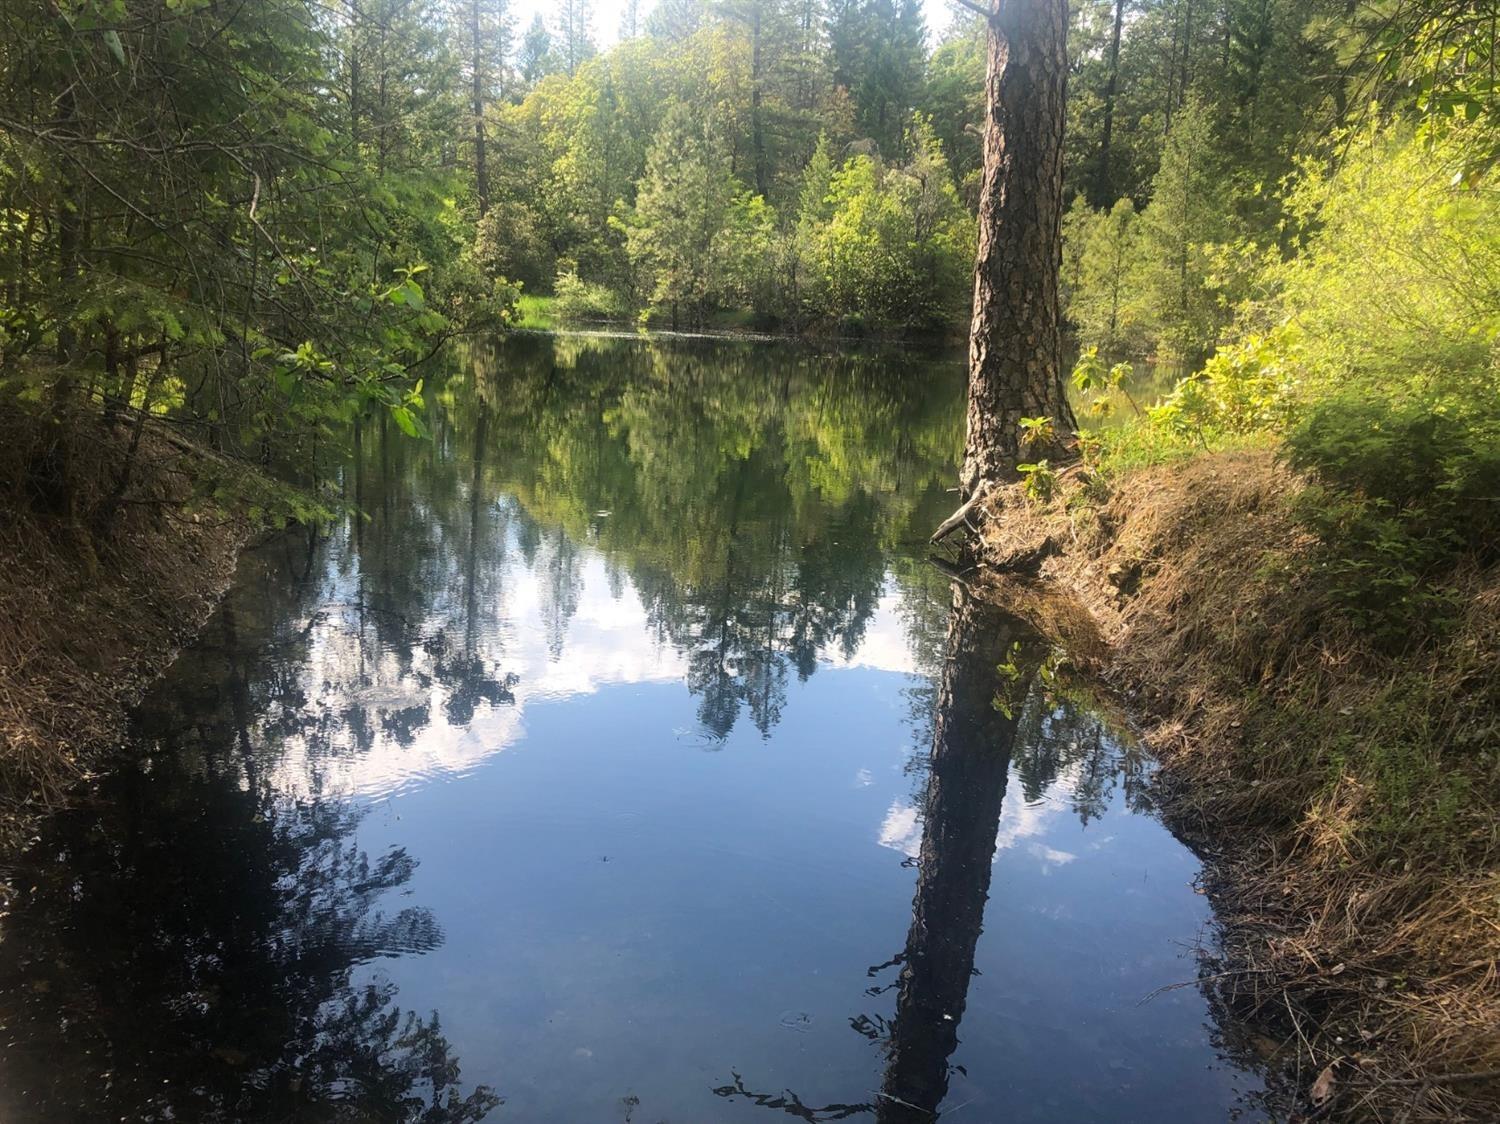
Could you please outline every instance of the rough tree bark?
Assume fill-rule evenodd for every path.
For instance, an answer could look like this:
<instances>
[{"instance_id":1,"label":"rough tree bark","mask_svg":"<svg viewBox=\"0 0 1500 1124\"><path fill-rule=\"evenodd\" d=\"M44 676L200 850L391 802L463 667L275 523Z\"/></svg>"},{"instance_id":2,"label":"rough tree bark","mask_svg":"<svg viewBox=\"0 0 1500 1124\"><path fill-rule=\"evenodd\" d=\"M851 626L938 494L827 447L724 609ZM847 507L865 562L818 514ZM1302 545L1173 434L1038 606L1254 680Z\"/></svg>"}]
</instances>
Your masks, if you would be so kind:
<instances>
[{"instance_id":1,"label":"rough tree bark","mask_svg":"<svg viewBox=\"0 0 1500 1124\"><path fill-rule=\"evenodd\" d=\"M989 19L984 161L979 206L979 237L971 334L967 442L960 487L966 499L988 485L1014 478L1016 463L1046 456L1058 460L1069 452L1076 423L1067 398L1061 369L1058 292L1061 251L1062 161L1066 67L1067 0L999 0ZM1051 416L1056 433L1049 442L1023 446L1020 418Z\"/></svg>"}]
</instances>

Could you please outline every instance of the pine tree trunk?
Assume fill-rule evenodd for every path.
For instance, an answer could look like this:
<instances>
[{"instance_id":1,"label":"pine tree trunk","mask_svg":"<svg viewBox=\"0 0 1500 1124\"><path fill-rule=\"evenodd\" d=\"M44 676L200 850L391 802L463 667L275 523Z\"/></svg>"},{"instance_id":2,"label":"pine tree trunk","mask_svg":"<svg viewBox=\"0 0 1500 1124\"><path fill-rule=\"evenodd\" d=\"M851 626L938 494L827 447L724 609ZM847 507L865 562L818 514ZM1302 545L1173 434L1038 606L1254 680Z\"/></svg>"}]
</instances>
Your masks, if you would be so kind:
<instances>
[{"instance_id":1,"label":"pine tree trunk","mask_svg":"<svg viewBox=\"0 0 1500 1124\"><path fill-rule=\"evenodd\" d=\"M979 207L979 238L970 352L967 449L960 483L966 497L985 485L1013 479L1018 461L1067 455L1076 423L1066 396L1061 367L1058 291L1061 253L1062 162L1066 66L1067 0L1008 0L990 20L984 158ZM1021 417L1051 416L1056 435L1048 446L1026 447L1021 444Z\"/></svg>"},{"instance_id":2,"label":"pine tree trunk","mask_svg":"<svg viewBox=\"0 0 1500 1124\"><path fill-rule=\"evenodd\" d=\"M1100 169L1094 202L1096 206L1111 207L1116 199L1113 183L1112 150L1113 117L1118 85L1118 66L1123 24L1125 0L1115 0L1113 27L1109 56L1108 74L1104 97L1100 152Z\"/></svg>"},{"instance_id":3,"label":"pine tree trunk","mask_svg":"<svg viewBox=\"0 0 1500 1124\"><path fill-rule=\"evenodd\" d=\"M1176 62L1179 43L1179 32L1180 26L1175 10L1173 16L1171 45L1167 62L1167 82L1163 132L1163 136L1170 134L1173 115L1176 103L1176 84L1177 71Z\"/></svg>"},{"instance_id":4,"label":"pine tree trunk","mask_svg":"<svg viewBox=\"0 0 1500 1124\"><path fill-rule=\"evenodd\" d=\"M769 194L762 102L762 86L764 81L762 57L761 10L756 6L751 18L752 46L751 69L751 121L754 173L757 193L764 197Z\"/></svg>"},{"instance_id":5,"label":"pine tree trunk","mask_svg":"<svg viewBox=\"0 0 1500 1124\"><path fill-rule=\"evenodd\" d=\"M1177 85L1179 110L1186 102L1192 78L1191 54L1193 9L1192 0L1185 0L1180 76Z\"/></svg>"},{"instance_id":6,"label":"pine tree trunk","mask_svg":"<svg viewBox=\"0 0 1500 1124\"><path fill-rule=\"evenodd\" d=\"M489 207L489 187L486 157L486 140L484 119L486 84L484 68L483 43L480 6L479 0L471 0L470 15L472 86L472 110L474 122L475 169L475 186L478 211L481 218L487 214Z\"/></svg>"}]
</instances>

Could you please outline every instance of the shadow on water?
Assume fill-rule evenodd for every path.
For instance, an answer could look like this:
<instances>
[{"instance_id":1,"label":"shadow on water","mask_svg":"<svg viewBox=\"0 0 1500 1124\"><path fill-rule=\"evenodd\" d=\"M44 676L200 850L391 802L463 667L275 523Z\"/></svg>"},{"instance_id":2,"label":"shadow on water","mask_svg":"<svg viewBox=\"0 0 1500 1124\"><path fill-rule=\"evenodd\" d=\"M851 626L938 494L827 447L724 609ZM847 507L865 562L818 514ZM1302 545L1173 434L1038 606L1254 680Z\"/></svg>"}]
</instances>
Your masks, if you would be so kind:
<instances>
[{"instance_id":1,"label":"shadow on water","mask_svg":"<svg viewBox=\"0 0 1500 1124\"><path fill-rule=\"evenodd\" d=\"M1103 813L1115 783L1123 783L1132 806L1143 810L1147 802L1140 759L1119 759L1100 718L1055 699L1047 683L1051 649L1029 624L976 596L963 582L954 580L921 805L923 829L915 863L918 873L906 945L892 958L866 970L871 980L897 969L895 980L865 989L870 998L897 992L893 1018L861 1014L849 1019L851 1029L881 1046L885 1060L881 1084L868 1102L810 1105L793 1091L755 1092L740 1074L713 1092L815 1123L870 1115L883 1124L927 1124L938 1119L946 1097L975 966L976 951L984 926L1003 805L1012 778L1021 784L1023 800L1037 801L1067 769L1077 777L1071 796L1072 810L1084 825Z\"/></svg>"},{"instance_id":2,"label":"shadow on water","mask_svg":"<svg viewBox=\"0 0 1500 1124\"><path fill-rule=\"evenodd\" d=\"M267 739L328 738L329 724L308 709L294 674L309 628L262 631L266 618L293 618L308 603L317 538L306 531L253 558L235 593L174 677L172 695L144 713L132 756L74 807L51 818L27 854L6 872L11 894L0 953L5 1045L0 1104L12 1120L396 1120L451 1124L481 1120L501 1101L487 1086L466 1088L438 1016L401 1009L388 982L357 978L359 968L382 958L431 953L445 940L438 918L422 906L382 907L410 881L418 861L400 846L372 857L353 842L366 808L284 788L263 748ZM368 739L373 721L367 710L349 706L336 719L357 740ZM419 714L395 712L392 730L422 722Z\"/></svg>"},{"instance_id":3,"label":"shadow on water","mask_svg":"<svg viewBox=\"0 0 1500 1124\"><path fill-rule=\"evenodd\" d=\"M10 864L0 952L0 1116L30 1120L367 1120L457 1124L484 1119L748 1120L770 1110L813 1122L862 1116L909 1124L973 1103L973 1119L1109 1119L1230 1105L1239 1072L1218 1062L1201 1002L1131 1012L1129 1004L1180 969L1162 934L1186 938L1207 911L1183 884L1196 867L1150 816L1140 761L1096 710L1067 694L1040 639L925 563L925 534L946 512L963 417L959 371L904 355L834 356L748 343L535 337L473 346L434 387L431 442L407 442L378 419L354 425L337 479L357 517L279 537L245 556L226 605L138 713L131 752ZM1011 1085L1030 1098L1023 1112L1005 1107Z\"/></svg>"}]
</instances>

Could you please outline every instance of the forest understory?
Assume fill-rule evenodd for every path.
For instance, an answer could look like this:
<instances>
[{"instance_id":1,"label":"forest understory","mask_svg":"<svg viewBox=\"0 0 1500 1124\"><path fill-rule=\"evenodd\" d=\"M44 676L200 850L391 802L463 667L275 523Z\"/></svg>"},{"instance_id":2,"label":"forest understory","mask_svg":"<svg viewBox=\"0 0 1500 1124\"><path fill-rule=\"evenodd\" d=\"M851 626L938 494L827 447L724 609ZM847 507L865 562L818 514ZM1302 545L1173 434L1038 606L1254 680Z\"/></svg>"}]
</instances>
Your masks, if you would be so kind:
<instances>
[{"instance_id":1,"label":"forest understory","mask_svg":"<svg viewBox=\"0 0 1500 1124\"><path fill-rule=\"evenodd\" d=\"M1132 711L1163 767L1159 778L1166 820L1206 859L1205 884L1221 925L1221 943L1204 959L1199 979L1248 1029L1248 1041L1294 1106L1292 1119L1493 1121L1500 1112L1500 852L1495 815L1500 778L1485 756L1500 716L1500 568L1463 557L1442 579L1455 595L1456 617L1440 637L1395 651L1349 625L1330 602L1317 541L1294 516L1303 481L1267 449L1215 453L1123 474L1107 484L1083 467L1066 473L1045 503L1018 485L993 492L980 519L979 573L1012 607L1031 603L1036 624L1067 648L1074 664L1100 674Z\"/></svg>"},{"instance_id":2,"label":"forest understory","mask_svg":"<svg viewBox=\"0 0 1500 1124\"><path fill-rule=\"evenodd\" d=\"M227 587L251 524L243 517L192 502L193 482L212 474L215 455L174 434L152 426L86 417L52 417L43 425L22 411L0 438L0 587L0 758L0 845L21 843L38 817L53 808L123 734L127 710L198 632Z\"/></svg>"}]
</instances>

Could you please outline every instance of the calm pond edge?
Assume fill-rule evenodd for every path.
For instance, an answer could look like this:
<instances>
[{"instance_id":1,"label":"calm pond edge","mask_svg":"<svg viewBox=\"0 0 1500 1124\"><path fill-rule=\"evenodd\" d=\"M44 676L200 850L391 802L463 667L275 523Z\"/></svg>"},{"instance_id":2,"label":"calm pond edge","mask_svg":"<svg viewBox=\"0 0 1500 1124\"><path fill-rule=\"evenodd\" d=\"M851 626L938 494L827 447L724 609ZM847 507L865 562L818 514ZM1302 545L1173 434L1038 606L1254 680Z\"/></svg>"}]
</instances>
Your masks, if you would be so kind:
<instances>
[{"instance_id":1,"label":"calm pond edge","mask_svg":"<svg viewBox=\"0 0 1500 1124\"><path fill-rule=\"evenodd\" d=\"M1296 1119L1493 1121L1500 1112L1500 857L1494 812L1500 779L1482 763L1500 708L1500 572L1469 567L1447 577L1461 594L1457 624L1440 642L1393 657L1333 618L1310 575L1312 543L1291 515L1300 483L1267 449L1202 455L1104 480L1081 469L1064 474L1056 495L1039 503L1016 484L987 496L976 548L980 578L1011 606L1028 586L1046 591L1025 615L1093 670L1141 724L1145 742L1158 760L1161 809L1167 824L1204 858L1204 885L1215 908L1221 944L1202 981L1224 1009L1243 1021ZM1407 820L1391 819L1399 800L1384 801L1393 773L1414 783ZM1463 791L1456 801L1422 788L1440 777Z\"/></svg>"},{"instance_id":2,"label":"calm pond edge","mask_svg":"<svg viewBox=\"0 0 1500 1124\"><path fill-rule=\"evenodd\" d=\"M189 482L210 477L216 456L162 427L146 427L135 452L131 500L110 511L118 465L128 457L129 427L79 419L49 426L25 426L0 443L0 478L17 482L0 495L0 618L8 623L0 638L0 854L25 843L40 817L65 805L74 791L121 741L130 709L199 634L232 582L240 550L251 536L251 521L216 505L192 503ZM71 489L64 502L32 494L39 467L65 445Z\"/></svg>"},{"instance_id":3,"label":"calm pond edge","mask_svg":"<svg viewBox=\"0 0 1500 1124\"><path fill-rule=\"evenodd\" d=\"M1454 820L1449 836L1397 863L1357 843L1365 801L1358 778L1329 772L1338 752L1391 698L1370 688L1384 664L1348 634L1306 634L1307 614L1266 558L1306 549L1287 511L1296 484L1267 451L1214 455L1134 473L1100 492L1076 476L1045 506L1028 502L1019 489L1001 490L989 502L980 556L991 578L1021 570L1069 590L1082 612L1037 607L1025 614L1100 675L1144 726L1145 740L1162 763L1160 791L1166 822L1200 853L1223 939L1210 987L1227 1010L1265 1031L1267 1061L1299 1087L1306 1119L1486 1120L1500 1107L1500 991L1494 983L1499 879L1490 825ZM252 526L243 518L183 513L184 467L210 455L168 434L147 432L136 471L140 496L104 530L38 507L13 487L0 501L0 553L12 561L0 577L0 611L11 625L0 645L0 841L17 844L120 739L129 709L202 629L228 588ZM1468 612L1453 639L1418 660L1434 692L1462 691L1474 661L1500 661L1500 576L1467 574ZM101 430L74 464L81 481L73 512L86 512L105 495L125 434ZM6 478L18 481L37 448L5 442ZM1307 717L1296 696L1311 688L1321 726L1288 730L1288 712ZM1013 609L1021 592L1009 587L1002 596ZM1310 653L1319 673L1307 684Z\"/></svg>"}]
</instances>

